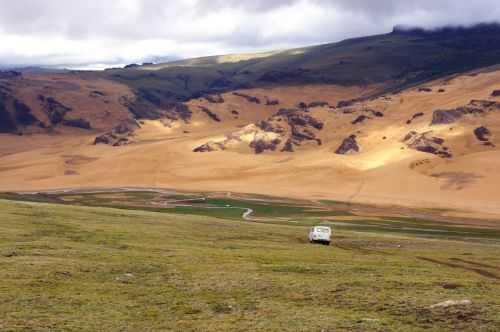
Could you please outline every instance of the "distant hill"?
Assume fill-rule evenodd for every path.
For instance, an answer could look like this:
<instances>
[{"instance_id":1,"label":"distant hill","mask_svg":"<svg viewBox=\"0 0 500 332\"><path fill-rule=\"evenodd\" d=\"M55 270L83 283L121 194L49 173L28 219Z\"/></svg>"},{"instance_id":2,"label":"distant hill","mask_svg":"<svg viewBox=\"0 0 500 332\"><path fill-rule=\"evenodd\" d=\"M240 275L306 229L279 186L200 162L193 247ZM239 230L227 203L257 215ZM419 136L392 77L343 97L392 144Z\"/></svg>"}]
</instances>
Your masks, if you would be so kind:
<instances>
[{"instance_id":1,"label":"distant hill","mask_svg":"<svg viewBox=\"0 0 500 332\"><path fill-rule=\"evenodd\" d=\"M106 78L126 84L138 93L137 108L159 107L209 94L244 88L254 88L272 86L314 84L333 84L346 86L365 85L376 83L384 85L386 90L395 90L432 80L444 76L500 63L500 26L496 24L483 24L471 27L444 28L430 31L421 29L411 29L396 27L391 33L347 40L337 43L265 53L207 57L154 65L138 66L133 68L108 70L101 75Z\"/></svg>"}]
</instances>

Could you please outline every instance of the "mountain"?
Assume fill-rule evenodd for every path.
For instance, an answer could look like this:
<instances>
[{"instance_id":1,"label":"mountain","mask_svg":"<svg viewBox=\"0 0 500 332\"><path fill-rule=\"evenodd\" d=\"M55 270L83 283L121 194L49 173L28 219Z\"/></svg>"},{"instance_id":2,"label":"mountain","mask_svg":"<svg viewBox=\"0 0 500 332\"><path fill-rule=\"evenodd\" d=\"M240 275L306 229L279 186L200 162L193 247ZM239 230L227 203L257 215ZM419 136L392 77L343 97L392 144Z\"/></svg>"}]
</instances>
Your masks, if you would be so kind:
<instances>
[{"instance_id":1,"label":"mountain","mask_svg":"<svg viewBox=\"0 0 500 332\"><path fill-rule=\"evenodd\" d=\"M469 28L446 28L430 31L397 27L388 34L348 40L338 43L264 53L217 56L93 72L31 73L1 72L0 80L0 190L32 190L77 187L158 187L200 191L228 191L311 198L450 209L450 214L466 214L472 211L478 216L500 215L498 184L500 114L500 26L480 25Z\"/></svg>"}]
</instances>

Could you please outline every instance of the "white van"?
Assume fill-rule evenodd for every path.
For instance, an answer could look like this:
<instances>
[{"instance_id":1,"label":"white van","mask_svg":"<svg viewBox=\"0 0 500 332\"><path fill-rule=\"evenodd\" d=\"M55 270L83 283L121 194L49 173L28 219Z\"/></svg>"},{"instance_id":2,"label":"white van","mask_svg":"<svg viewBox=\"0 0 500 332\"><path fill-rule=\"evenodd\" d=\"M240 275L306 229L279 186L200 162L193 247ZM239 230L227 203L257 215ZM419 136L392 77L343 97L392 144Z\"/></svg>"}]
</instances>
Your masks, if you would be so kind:
<instances>
[{"instance_id":1,"label":"white van","mask_svg":"<svg viewBox=\"0 0 500 332\"><path fill-rule=\"evenodd\" d=\"M330 245L332 232L331 228L327 226L316 226L311 228L308 238L310 243L320 243L326 245Z\"/></svg>"}]
</instances>

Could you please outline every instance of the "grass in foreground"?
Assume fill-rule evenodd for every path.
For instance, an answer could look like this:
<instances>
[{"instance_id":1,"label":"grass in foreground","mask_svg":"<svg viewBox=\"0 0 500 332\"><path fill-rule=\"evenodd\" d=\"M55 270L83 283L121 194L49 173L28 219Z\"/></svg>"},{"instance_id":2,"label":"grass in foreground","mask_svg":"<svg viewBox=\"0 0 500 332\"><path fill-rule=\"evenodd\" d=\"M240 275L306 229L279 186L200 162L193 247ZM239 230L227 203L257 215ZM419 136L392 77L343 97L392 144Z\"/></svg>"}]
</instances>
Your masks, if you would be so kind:
<instances>
[{"instance_id":1,"label":"grass in foreground","mask_svg":"<svg viewBox=\"0 0 500 332\"><path fill-rule=\"evenodd\" d=\"M103 208L0 201L0 331L354 331L496 331L500 323L500 267L499 246L487 243L471 243L363 233L339 230L332 247L312 246L305 242L307 227L236 222L206 217ZM431 309L429 305L450 300L471 299L472 305Z\"/></svg>"}]
</instances>

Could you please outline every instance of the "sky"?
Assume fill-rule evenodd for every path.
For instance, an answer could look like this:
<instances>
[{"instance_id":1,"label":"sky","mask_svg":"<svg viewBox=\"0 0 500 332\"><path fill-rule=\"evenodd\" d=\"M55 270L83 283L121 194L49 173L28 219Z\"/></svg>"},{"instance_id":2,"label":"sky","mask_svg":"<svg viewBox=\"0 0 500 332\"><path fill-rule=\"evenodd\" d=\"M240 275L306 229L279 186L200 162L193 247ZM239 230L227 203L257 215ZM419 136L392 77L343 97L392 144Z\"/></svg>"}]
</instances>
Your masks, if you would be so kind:
<instances>
[{"instance_id":1,"label":"sky","mask_svg":"<svg viewBox=\"0 0 500 332\"><path fill-rule=\"evenodd\" d=\"M37 65L85 69L96 69L127 64L214 55L272 50L304 46L337 41L354 37L390 32L395 25L417 26L431 29L447 25L469 25L485 22L500 22L500 7L497 0L278 0L84 0L0 0L0 67Z\"/></svg>"}]
</instances>

